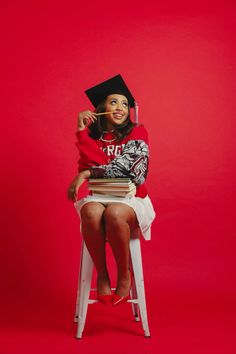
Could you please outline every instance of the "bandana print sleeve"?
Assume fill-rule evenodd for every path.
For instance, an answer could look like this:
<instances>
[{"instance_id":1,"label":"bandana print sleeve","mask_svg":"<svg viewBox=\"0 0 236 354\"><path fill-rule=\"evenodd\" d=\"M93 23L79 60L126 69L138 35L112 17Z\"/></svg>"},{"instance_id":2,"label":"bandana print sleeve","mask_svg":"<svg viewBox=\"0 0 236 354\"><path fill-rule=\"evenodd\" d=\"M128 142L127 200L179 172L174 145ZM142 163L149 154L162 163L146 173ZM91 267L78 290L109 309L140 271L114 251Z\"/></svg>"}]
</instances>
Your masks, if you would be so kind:
<instances>
[{"instance_id":1,"label":"bandana print sleeve","mask_svg":"<svg viewBox=\"0 0 236 354\"><path fill-rule=\"evenodd\" d=\"M142 140L130 140L123 148L122 154L113 159L109 164L105 165L95 166L90 168L91 174L91 178L108 178L125 177L129 177L137 185L141 185L145 180L147 175L148 169L148 165L149 151L147 143Z\"/></svg>"}]
</instances>

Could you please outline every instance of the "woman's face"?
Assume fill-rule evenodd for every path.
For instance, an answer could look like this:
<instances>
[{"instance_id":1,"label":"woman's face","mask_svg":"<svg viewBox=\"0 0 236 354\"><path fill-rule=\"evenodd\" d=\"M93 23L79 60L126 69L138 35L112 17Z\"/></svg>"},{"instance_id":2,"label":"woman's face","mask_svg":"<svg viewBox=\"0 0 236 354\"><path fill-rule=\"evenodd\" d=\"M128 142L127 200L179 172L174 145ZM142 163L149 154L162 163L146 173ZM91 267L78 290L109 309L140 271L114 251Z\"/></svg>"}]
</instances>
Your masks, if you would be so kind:
<instances>
[{"instance_id":1,"label":"woman's face","mask_svg":"<svg viewBox=\"0 0 236 354\"><path fill-rule=\"evenodd\" d=\"M120 94L112 94L108 96L107 97L105 103L105 111L108 112L113 112L111 113L106 115L107 125L107 130L112 129L113 125L120 125L124 123L127 118L129 114L129 108L128 101L126 97Z\"/></svg>"}]
</instances>

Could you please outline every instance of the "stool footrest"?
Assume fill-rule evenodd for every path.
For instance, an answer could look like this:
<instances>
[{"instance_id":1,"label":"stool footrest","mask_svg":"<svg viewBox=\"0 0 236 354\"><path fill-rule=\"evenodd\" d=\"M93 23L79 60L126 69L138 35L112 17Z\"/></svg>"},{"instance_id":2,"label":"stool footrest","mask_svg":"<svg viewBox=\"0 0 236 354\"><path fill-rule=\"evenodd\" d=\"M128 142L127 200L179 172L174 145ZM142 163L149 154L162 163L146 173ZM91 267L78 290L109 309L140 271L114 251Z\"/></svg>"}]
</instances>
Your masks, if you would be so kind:
<instances>
[{"instance_id":1,"label":"stool footrest","mask_svg":"<svg viewBox=\"0 0 236 354\"><path fill-rule=\"evenodd\" d=\"M138 299L131 299L126 302L138 304L139 303Z\"/></svg>"}]
</instances>

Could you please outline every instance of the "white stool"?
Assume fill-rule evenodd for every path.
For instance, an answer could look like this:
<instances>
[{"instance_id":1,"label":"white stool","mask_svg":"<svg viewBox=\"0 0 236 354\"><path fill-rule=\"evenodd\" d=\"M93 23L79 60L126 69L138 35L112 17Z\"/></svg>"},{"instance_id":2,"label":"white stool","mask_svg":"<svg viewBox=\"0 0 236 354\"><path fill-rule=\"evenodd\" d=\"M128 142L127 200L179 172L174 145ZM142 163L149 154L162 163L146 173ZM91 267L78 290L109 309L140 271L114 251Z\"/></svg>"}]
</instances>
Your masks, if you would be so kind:
<instances>
[{"instance_id":1,"label":"white stool","mask_svg":"<svg viewBox=\"0 0 236 354\"><path fill-rule=\"evenodd\" d=\"M130 261L134 276L133 285L130 292L131 300L127 301L131 303L134 317L137 322L141 320L145 338L146 337L150 337L150 333L148 323L146 306L145 291L143 275L142 258L141 254L140 239L138 238L132 238L130 241ZM82 241L79 276L75 316L74 321L78 322L76 338L82 338L82 334L84 329L87 313L88 305L98 301L90 298L90 291L95 289L91 289L92 274L94 265L91 257L88 251L84 241Z\"/></svg>"}]
</instances>

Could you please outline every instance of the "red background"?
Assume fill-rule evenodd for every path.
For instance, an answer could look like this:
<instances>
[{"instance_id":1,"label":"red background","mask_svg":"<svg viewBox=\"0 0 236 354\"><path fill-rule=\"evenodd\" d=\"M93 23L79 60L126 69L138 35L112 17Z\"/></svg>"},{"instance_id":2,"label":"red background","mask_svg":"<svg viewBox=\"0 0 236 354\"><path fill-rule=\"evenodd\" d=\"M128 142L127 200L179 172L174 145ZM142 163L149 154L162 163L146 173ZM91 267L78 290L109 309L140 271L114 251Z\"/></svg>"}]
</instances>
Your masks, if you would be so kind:
<instances>
[{"instance_id":1,"label":"red background","mask_svg":"<svg viewBox=\"0 0 236 354\"><path fill-rule=\"evenodd\" d=\"M234 353L235 274L235 124L233 94L235 52L234 41L235 2L231 1L168 1L164 2L148 1L140 3L133 1L89 1L82 4L75 1L13 1L1 0L1 144L1 245L0 254L1 282L1 354L28 352L75 353L79 350L88 353L101 349L104 353L127 353L131 351L153 353ZM78 155L75 145L76 116L80 110L92 108L83 90L119 73L122 75L139 103L141 121L149 131L151 154L150 171L147 184L158 216L153 225L151 242L143 242L143 257L149 316L152 338L148 341L143 340L141 327L131 321L129 305L114 311L105 309L98 304L89 309L84 341L79 342L74 339L75 328L71 322L73 317L80 249L79 220L72 204L67 200L66 191L72 177L76 174Z\"/></svg>"}]
</instances>

